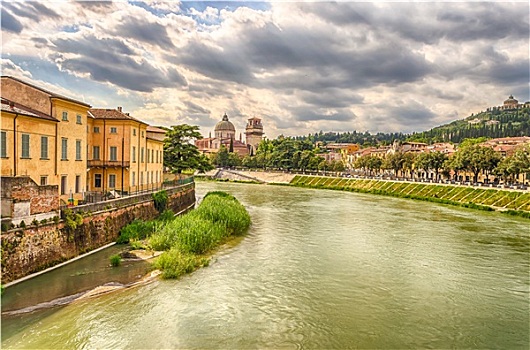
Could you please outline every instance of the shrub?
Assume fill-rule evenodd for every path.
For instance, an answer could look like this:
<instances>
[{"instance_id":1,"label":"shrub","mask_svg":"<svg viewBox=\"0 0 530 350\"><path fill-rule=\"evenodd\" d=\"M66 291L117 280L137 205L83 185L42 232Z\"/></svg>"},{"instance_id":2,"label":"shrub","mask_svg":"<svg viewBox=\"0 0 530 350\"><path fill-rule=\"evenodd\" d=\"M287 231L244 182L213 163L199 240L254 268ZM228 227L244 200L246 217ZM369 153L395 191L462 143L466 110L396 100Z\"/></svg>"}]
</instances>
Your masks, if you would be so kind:
<instances>
[{"instance_id":1,"label":"shrub","mask_svg":"<svg viewBox=\"0 0 530 350\"><path fill-rule=\"evenodd\" d=\"M112 255L110 258L110 262L111 266L116 267L120 265L122 259L120 255Z\"/></svg>"},{"instance_id":2,"label":"shrub","mask_svg":"<svg viewBox=\"0 0 530 350\"><path fill-rule=\"evenodd\" d=\"M39 225L39 221L35 218L35 220L34 218L31 224L36 227L40 226Z\"/></svg>"},{"instance_id":3,"label":"shrub","mask_svg":"<svg viewBox=\"0 0 530 350\"><path fill-rule=\"evenodd\" d=\"M116 242L119 244L123 244L128 243L132 240L141 240L146 238L150 236L157 228L157 224L153 221L148 221L134 220L134 221L120 230L120 234Z\"/></svg>"},{"instance_id":4,"label":"shrub","mask_svg":"<svg viewBox=\"0 0 530 350\"><path fill-rule=\"evenodd\" d=\"M168 201L168 195L166 191L162 190L160 191L152 194L153 199L154 201L154 205L158 212L161 213L166 210Z\"/></svg>"},{"instance_id":5,"label":"shrub","mask_svg":"<svg viewBox=\"0 0 530 350\"><path fill-rule=\"evenodd\" d=\"M7 223L1 223L1 231L4 232L8 231L10 227L11 226Z\"/></svg>"},{"instance_id":6,"label":"shrub","mask_svg":"<svg viewBox=\"0 0 530 350\"><path fill-rule=\"evenodd\" d=\"M167 209L163 211L157 219L159 221L167 222L175 219L175 213L171 210Z\"/></svg>"},{"instance_id":7,"label":"shrub","mask_svg":"<svg viewBox=\"0 0 530 350\"><path fill-rule=\"evenodd\" d=\"M19 227L22 228L26 228L26 225L24 220L23 220L19 223Z\"/></svg>"}]
</instances>

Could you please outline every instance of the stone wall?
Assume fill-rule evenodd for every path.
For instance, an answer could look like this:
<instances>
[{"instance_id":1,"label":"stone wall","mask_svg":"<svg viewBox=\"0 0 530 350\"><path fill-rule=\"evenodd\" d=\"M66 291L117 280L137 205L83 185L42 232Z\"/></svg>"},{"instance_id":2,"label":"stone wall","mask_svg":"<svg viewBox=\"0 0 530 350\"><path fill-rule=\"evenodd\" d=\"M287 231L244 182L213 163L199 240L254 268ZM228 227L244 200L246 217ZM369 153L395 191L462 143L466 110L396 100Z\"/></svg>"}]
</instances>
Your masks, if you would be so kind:
<instances>
[{"instance_id":1,"label":"stone wall","mask_svg":"<svg viewBox=\"0 0 530 350\"><path fill-rule=\"evenodd\" d=\"M59 208L59 201L58 186L54 185L39 186L29 177L24 176L14 177L1 177L2 218L26 220L30 223L35 215L45 213L56 212Z\"/></svg>"},{"instance_id":2,"label":"stone wall","mask_svg":"<svg viewBox=\"0 0 530 350\"><path fill-rule=\"evenodd\" d=\"M2 283L6 283L23 277L102 246L115 241L119 234L120 229L135 219L147 220L155 218L158 214L154 206L153 200L147 200L127 206L101 211L83 219L83 223L74 230L70 230L65 226L64 222L54 223L7 232L2 234L1 241L1 259ZM177 192L169 193L168 207L177 213L195 203L195 192L194 183Z\"/></svg>"}]
</instances>

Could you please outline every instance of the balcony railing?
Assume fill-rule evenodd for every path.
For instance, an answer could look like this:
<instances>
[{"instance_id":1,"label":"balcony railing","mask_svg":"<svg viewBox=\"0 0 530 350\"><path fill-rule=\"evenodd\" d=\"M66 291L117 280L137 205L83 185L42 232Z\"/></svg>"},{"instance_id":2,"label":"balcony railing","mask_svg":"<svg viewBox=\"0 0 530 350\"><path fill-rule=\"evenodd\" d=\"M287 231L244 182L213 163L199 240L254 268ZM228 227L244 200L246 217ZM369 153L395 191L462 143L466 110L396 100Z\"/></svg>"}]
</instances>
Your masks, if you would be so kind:
<instances>
[{"instance_id":1,"label":"balcony railing","mask_svg":"<svg viewBox=\"0 0 530 350\"><path fill-rule=\"evenodd\" d=\"M118 160L120 161L99 160L88 160L87 163L88 167L97 168L119 167L130 167L130 161L124 161Z\"/></svg>"}]
</instances>

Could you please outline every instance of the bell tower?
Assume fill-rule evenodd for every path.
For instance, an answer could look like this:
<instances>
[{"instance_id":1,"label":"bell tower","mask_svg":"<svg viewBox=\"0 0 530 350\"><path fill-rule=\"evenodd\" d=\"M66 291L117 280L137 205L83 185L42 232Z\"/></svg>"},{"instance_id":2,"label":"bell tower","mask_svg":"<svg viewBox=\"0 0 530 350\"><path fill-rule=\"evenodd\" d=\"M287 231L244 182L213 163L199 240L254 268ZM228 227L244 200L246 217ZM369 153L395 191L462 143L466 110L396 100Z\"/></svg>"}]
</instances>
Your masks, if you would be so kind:
<instances>
[{"instance_id":1,"label":"bell tower","mask_svg":"<svg viewBox=\"0 0 530 350\"><path fill-rule=\"evenodd\" d=\"M262 141L264 133L263 130L263 126L259 118L254 117L247 120L246 131L245 133L246 137L246 143L249 148L249 152L253 154L256 152L260 142Z\"/></svg>"}]
</instances>

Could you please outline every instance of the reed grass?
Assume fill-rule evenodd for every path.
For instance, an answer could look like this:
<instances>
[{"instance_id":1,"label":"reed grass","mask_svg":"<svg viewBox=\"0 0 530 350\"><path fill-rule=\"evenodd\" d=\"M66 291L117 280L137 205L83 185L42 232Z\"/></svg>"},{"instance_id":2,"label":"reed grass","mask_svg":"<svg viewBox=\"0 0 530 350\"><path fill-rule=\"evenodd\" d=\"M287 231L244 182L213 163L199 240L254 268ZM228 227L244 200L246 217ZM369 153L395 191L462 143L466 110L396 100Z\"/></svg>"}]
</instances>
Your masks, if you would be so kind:
<instances>
[{"instance_id":1,"label":"reed grass","mask_svg":"<svg viewBox=\"0 0 530 350\"><path fill-rule=\"evenodd\" d=\"M184 215L175 218L158 227L156 231L149 237L149 244L152 249L166 251L155 261L155 267L162 270L162 278L177 278L183 274L188 273L206 264L208 259L203 257L224 242L231 236L244 234L250 225L250 217L244 206L239 203L236 198L224 192L210 192L204 198L198 208Z\"/></svg>"}]
</instances>

